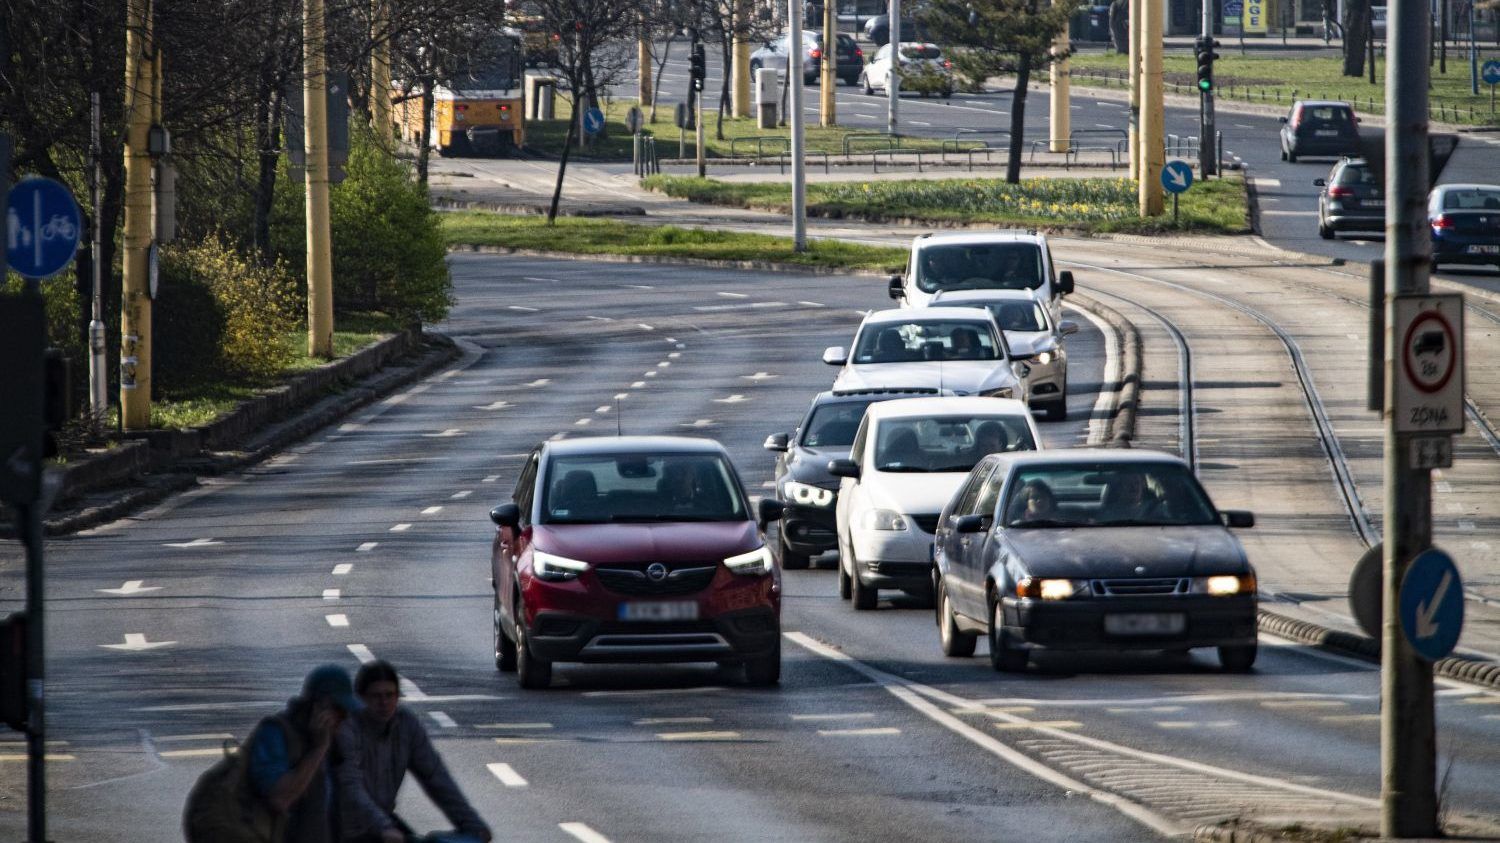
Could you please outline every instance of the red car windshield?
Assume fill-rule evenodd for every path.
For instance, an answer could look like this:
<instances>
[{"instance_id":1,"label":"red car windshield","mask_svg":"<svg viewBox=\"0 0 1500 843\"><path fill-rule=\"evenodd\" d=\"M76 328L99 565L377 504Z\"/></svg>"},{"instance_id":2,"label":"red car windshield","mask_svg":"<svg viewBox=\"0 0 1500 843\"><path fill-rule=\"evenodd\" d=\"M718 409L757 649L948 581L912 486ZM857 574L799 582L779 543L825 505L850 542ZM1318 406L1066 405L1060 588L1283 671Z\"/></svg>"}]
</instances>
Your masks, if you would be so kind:
<instances>
[{"instance_id":1,"label":"red car windshield","mask_svg":"<svg viewBox=\"0 0 1500 843\"><path fill-rule=\"evenodd\" d=\"M561 456L551 459L545 483L542 524L681 522L694 521L746 521L748 510L734 474L723 458L713 454L604 454Z\"/></svg>"}]
</instances>

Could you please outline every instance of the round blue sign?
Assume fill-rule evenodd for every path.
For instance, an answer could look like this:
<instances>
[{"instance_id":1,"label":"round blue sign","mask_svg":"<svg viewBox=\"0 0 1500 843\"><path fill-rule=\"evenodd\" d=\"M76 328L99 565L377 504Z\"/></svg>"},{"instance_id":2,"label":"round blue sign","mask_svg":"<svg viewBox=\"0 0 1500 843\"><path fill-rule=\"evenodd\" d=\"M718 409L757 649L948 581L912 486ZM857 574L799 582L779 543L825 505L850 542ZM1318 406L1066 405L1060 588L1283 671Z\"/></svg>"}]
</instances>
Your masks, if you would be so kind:
<instances>
[{"instance_id":1,"label":"round blue sign","mask_svg":"<svg viewBox=\"0 0 1500 843\"><path fill-rule=\"evenodd\" d=\"M1429 661L1437 661L1449 655L1456 646L1462 628L1464 611L1464 595L1459 573L1452 559L1443 551L1434 548L1423 552L1412 561L1403 579L1399 596L1400 621L1406 639L1421 657Z\"/></svg>"},{"instance_id":2,"label":"round blue sign","mask_svg":"<svg viewBox=\"0 0 1500 843\"><path fill-rule=\"evenodd\" d=\"M1486 83L1492 85L1500 85L1500 60L1490 60L1485 62L1482 67L1481 76Z\"/></svg>"},{"instance_id":3,"label":"round blue sign","mask_svg":"<svg viewBox=\"0 0 1500 843\"><path fill-rule=\"evenodd\" d=\"M596 134L603 130L605 119L602 112L598 107L594 107L587 110L584 115L583 122L584 131L589 134Z\"/></svg>"},{"instance_id":4,"label":"round blue sign","mask_svg":"<svg viewBox=\"0 0 1500 843\"><path fill-rule=\"evenodd\" d=\"M1168 193L1175 194L1186 192L1193 182L1193 174L1191 166L1187 163L1178 159L1164 163L1160 178L1164 188Z\"/></svg>"},{"instance_id":5,"label":"round blue sign","mask_svg":"<svg viewBox=\"0 0 1500 843\"><path fill-rule=\"evenodd\" d=\"M31 177L14 184L10 191L6 205L6 245L9 267L22 276L33 279L43 279L61 272L74 257L82 235L81 213L77 204L65 186L52 179Z\"/></svg>"}]
</instances>

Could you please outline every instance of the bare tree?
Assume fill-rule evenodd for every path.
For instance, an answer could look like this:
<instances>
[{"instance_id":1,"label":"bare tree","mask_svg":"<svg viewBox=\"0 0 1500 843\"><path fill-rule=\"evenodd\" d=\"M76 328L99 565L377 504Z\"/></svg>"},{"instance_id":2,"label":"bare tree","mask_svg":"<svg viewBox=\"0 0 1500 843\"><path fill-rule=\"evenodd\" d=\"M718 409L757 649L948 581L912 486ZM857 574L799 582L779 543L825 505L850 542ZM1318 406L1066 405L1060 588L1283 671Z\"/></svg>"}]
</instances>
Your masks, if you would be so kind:
<instances>
[{"instance_id":1,"label":"bare tree","mask_svg":"<svg viewBox=\"0 0 1500 843\"><path fill-rule=\"evenodd\" d=\"M1371 0L1348 0L1345 4L1342 75L1356 78L1364 75L1367 43L1370 33Z\"/></svg>"}]
</instances>

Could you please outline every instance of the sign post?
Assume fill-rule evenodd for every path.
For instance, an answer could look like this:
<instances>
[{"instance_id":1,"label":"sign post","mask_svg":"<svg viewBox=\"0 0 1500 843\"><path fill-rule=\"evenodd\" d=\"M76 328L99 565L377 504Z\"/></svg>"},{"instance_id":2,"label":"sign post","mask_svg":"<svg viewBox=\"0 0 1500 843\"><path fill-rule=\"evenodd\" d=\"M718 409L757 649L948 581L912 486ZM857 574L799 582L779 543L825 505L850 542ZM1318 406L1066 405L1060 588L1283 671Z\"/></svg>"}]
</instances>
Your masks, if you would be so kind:
<instances>
[{"instance_id":1,"label":"sign post","mask_svg":"<svg viewBox=\"0 0 1500 843\"><path fill-rule=\"evenodd\" d=\"M1191 167L1187 162L1180 160L1172 160L1163 165L1160 177L1163 189L1173 197L1173 221L1175 226L1179 221L1178 199L1179 195L1187 191L1193 183L1193 173Z\"/></svg>"}]
</instances>

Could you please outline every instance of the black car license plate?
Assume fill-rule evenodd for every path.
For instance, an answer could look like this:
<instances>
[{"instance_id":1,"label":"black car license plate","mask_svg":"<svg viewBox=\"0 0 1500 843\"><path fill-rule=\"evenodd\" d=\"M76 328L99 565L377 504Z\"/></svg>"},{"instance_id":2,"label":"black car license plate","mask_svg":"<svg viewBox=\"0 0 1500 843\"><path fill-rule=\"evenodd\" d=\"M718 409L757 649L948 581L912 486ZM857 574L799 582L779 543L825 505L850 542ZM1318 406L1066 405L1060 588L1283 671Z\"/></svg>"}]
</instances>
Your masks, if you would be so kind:
<instances>
[{"instance_id":1,"label":"black car license plate","mask_svg":"<svg viewBox=\"0 0 1500 843\"><path fill-rule=\"evenodd\" d=\"M1186 619L1183 613L1121 613L1106 615L1104 619L1104 629L1107 634L1118 636L1161 636L1182 634L1186 627Z\"/></svg>"}]
</instances>

